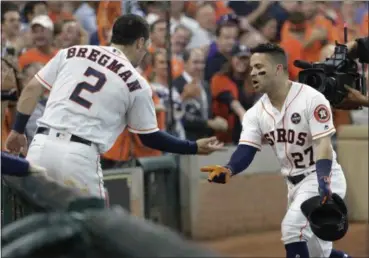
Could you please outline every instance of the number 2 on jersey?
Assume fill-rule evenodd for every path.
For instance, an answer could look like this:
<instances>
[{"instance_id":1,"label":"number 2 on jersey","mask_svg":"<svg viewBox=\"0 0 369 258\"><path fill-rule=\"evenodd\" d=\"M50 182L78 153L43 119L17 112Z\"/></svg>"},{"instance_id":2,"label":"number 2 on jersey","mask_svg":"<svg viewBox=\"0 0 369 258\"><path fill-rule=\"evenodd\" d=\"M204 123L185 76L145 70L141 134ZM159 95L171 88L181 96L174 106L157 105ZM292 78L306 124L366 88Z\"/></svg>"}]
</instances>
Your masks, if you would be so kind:
<instances>
[{"instance_id":1,"label":"number 2 on jersey","mask_svg":"<svg viewBox=\"0 0 369 258\"><path fill-rule=\"evenodd\" d=\"M292 153L291 154L291 155L294 160L294 164L295 168L301 169L309 167L315 164L314 159L313 148L311 145L309 148L305 149L303 153L298 152ZM305 157L309 160L309 164L308 165L304 164L305 158Z\"/></svg>"},{"instance_id":2,"label":"number 2 on jersey","mask_svg":"<svg viewBox=\"0 0 369 258\"><path fill-rule=\"evenodd\" d=\"M91 107L92 103L85 99L80 96L80 94L82 90L86 90L91 93L95 93L100 91L106 82L106 75L96 70L91 67L88 67L84 74L84 76L88 77L92 76L96 78L97 82L93 85L85 81L77 84L69 99L88 109Z\"/></svg>"}]
</instances>

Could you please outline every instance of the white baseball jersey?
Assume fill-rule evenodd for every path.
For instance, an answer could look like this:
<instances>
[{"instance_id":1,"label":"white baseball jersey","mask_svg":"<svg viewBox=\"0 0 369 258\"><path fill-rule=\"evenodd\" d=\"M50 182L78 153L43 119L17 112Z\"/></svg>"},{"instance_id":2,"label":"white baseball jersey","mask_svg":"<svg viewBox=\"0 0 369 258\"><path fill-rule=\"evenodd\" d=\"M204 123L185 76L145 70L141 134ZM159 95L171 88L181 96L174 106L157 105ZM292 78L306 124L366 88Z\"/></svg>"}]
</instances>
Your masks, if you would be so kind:
<instances>
[{"instance_id":1,"label":"white baseball jersey","mask_svg":"<svg viewBox=\"0 0 369 258\"><path fill-rule=\"evenodd\" d=\"M243 131L242 131L239 144L246 144L261 149L262 143L262 138L266 139L275 152L281 164L281 171L284 176L295 176L306 172L315 170L315 163L316 159L314 151L313 141L322 137L334 134L335 132L330 105L327 99L321 93L309 86L299 83L293 82L284 104L280 112L273 107L267 95L265 93L254 106L245 113L243 120ZM331 146L333 153L333 160L332 169L341 167L336 161L336 155Z\"/></svg>"},{"instance_id":2,"label":"white baseball jersey","mask_svg":"<svg viewBox=\"0 0 369 258\"><path fill-rule=\"evenodd\" d=\"M48 89L50 93L44 114L38 121L38 126L44 126L67 132L78 136L97 144L100 152L102 153L110 149L119 135L127 127L132 133L150 133L158 130L155 110L152 98L152 90L145 79L140 75L121 51L113 47L82 45L60 50L57 55L44 66L35 76L42 85Z\"/></svg>"}]
</instances>

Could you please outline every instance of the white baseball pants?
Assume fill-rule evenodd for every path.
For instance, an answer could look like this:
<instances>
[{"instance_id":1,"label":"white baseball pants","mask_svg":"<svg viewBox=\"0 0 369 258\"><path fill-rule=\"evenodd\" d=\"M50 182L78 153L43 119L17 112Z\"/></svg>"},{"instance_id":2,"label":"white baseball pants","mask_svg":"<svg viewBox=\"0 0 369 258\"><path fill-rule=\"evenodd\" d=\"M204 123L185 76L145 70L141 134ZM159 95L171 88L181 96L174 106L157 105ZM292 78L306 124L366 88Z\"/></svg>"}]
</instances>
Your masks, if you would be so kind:
<instances>
[{"instance_id":1,"label":"white baseball pants","mask_svg":"<svg viewBox=\"0 0 369 258\"><path fill-rule=\"evenodd\" d=\"M105 194L103 182L103 176L100 161L100 157L96 145L92 144L91 146L81 143L70 141L71 134L61 133L56 130L50 129L49 135L41 134L36 134L31 143L26 158L30 162L43 167L47 169L47 175L63 185L77 188L84 192L88 193L89 195L105 199Z\"/></svg>"},{"instance_id":2,"label":"white baseball pants","mask_svg":"<svg viewBox=\"0 0 369 258\"><path fill-rule=\"evenodd\" d=\"M318 184L317 175L316 172L309 175L296 185L294 185L287 181L288 189L288 209L281 226L282 236L282 240L284 244L288 244L296 242L305 241L307 242L310 257L329 257L333 246L332 242L324 241L318 238L313 234L306 218L303 214L300 208L301 204L306 200L319 194L318 189ZM339 170L333 170L331 176L331 190L342 198L344 198L346 193L346 180L343 172L340 168Z\"/></svg>"}]
</instances>

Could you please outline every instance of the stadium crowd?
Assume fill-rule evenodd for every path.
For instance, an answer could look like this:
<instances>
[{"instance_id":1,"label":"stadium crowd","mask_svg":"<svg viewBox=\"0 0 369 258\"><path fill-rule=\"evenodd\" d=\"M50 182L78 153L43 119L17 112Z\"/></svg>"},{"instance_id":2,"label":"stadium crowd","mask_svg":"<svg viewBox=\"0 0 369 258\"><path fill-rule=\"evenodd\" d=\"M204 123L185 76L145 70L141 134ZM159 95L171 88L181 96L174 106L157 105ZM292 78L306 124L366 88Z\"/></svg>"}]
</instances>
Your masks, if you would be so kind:
<instances>
[{"instance_id":1,"label":"stadium crowd","mask_svg":"<svg viewBox=\"0 0 369 258\"><path fill-rule=\"evenodd\" d=\"M259 96L254 93L250 83L248 62L251 48L262 42L271 42L280 44L288 54L290 79L298 80L299 68L294 67L293 61L297 59L313 62L322 61L331 54L335 42L344 43L343 25L347 24L349 40L368 35L368 3L349 1L304 2L300 1L172 1L169 8L167 2L155 1L53 1L1 2L2 90L14 88L20 90L60 49L78 45L108 45L112 26L115 19L124 13L131 12L144 16L150 25L150 44L148 52L138 70L151 83L159 127L179 137L194 140L206 136L215 135L227 144L237 144L240 135L242 115L256 102ZM138 157L163 155L160 151L149 149L142 144L137 136L125 130L119 137L112 148L102 156L102 168L110 168ZM367 123L368 113L367 109L358 111L333 110L335 126L356 123ZM2 103L2 147L13 122L15 111L15 102ZM27 126L27 136L30 143L36 128L36 121L42 114L48 97L45 92ZM169 9L170 14L170 28L167 28L166 13ZM167 49L171 50L171 62L167 62ZM168 63L171 63L171 76L168 76Z\"/></svg>"}]
</instances>

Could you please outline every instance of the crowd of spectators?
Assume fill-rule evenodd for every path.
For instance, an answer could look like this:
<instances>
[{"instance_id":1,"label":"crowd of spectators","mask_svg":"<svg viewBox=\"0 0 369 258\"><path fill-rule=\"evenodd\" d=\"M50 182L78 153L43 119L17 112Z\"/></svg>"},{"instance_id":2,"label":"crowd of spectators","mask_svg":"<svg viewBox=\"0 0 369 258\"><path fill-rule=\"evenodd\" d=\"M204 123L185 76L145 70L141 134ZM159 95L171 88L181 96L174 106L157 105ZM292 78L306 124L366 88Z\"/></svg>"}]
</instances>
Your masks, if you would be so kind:
<instances>
[{"instance_id":1,"label":"crowd of spectators","mask_svg":"<svg viewBox=\"0 0 369 258\"><path fill-rule=\"evenodd\" d=\"M279 44L285 49L289 59L288 69L291 80L297 80L300 69L293 66L293 60L300 59L313 62L321 61L328 57L336 41L344 44L343 27L347 23L349 41L359 37L368 35L368 3L351 1L338 2L334 1L258 1L172 1L169 7L167 2L155 1L59 1L1 2L2 88L23 85L61 49L77 45L108 45L112 26L116 18L124 13L131 12L144 16L150 25L150 45L146 57L137 69L148 81L152 87L159 127L181 138L194 140L206 136L215 135L227 144L237 144L241 130L242 115L261 97L254 93L249 80L249 67L250 49L260 43L271 42ZM125 162L135 157L163 155L160 151L149 149L142 145L137 136L125 130L110 150L102 155L102 163L105 168L115 166L121 161ZM2 118L2 144L11 126L15 109L14 103L9 102L3 109ZM335 127L356 122L358 114L343 110L333 110ZM36 119L42 115L47 99L47 92L38 105L27 126L27 136L31 141L36 125ZM167 10L170 16L170 28L167 29ZM169 45L172 60L167 62ZM168 73L167 63L171 64L171 77Z\"/></svg>"}]
</instances>

